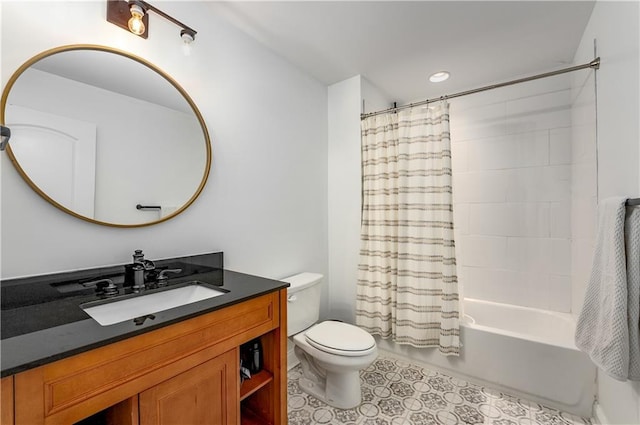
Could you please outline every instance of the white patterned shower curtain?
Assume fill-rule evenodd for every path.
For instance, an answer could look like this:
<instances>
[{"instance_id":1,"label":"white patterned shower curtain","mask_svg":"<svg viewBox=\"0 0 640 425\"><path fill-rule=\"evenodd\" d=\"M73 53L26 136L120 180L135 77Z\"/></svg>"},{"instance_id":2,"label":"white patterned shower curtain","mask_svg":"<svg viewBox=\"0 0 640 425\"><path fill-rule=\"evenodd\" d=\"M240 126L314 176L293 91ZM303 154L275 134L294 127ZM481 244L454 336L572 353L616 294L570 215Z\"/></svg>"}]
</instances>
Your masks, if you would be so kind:
<instances>
[{"instance_id":1,"label":"white patterned shower curtain","mask_svg":"<svg viewBox=\"0 0 640 425\"><path fill-rule=\"evenodd\" d=\"M356 310L357 324L371 333L416 347L439 347L440 352L446 355L459 355L459 301L453 230L452 178L448 104L444 101L427 108L416 107L402 111L369 117L362 121L362 149L363 205Z\"/></svg>"}]
</instances>

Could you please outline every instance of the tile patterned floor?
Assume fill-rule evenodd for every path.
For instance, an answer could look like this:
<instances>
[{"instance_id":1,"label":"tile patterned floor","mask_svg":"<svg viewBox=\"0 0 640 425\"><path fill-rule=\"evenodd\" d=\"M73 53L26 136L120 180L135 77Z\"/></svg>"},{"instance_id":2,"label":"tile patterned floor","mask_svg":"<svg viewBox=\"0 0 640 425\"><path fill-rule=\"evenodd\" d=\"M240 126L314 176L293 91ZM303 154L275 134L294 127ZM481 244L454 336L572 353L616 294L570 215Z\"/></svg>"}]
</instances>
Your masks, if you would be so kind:
<instances>
[{"instance_id":1,"label":"tile patterned floor","mask_svg":"<svg viewBox=\"0 0 640 425\"><path fill-rule=\"evenodd\" d=\"M591 425L589 420L508 395L495 390L458 379L410 363L389 353L381 353L376 361L361 373L363 403L356 408L347 410L335 409L301 391L298 386L298 380L302 373L299 364L288 372L288 416L290 425L310 425L314 424L347 425L454 425L472 424L513 425Z\"/></svg>"}]
</instances>

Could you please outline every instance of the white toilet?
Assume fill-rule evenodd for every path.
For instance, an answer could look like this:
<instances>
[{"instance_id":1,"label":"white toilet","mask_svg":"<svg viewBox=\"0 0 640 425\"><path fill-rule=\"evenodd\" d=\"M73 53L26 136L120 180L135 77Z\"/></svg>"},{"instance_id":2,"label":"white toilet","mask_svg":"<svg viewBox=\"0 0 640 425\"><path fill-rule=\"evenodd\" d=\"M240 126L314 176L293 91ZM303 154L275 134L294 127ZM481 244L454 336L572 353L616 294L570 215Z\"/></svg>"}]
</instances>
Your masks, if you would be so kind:
<instances>
[{"instance_id":1,"label":"white toilet","mask_svg":"<svg viewBox=\"0 0 640 425\"><path fill-rule=\"evenodd\" d=\"M356 407L361 403L361 392L359 371L369 366L377 358L377 348L375 340L369 333L356 326L337 321L326 321L319 323L320 291L323 275L314 273L302 273L282 280L292 285L288 288L288 336L293 336L294 351L302 366L303 376L299 380L300 389L334 407L345 409Z\"/></svg>"}]
</instances>

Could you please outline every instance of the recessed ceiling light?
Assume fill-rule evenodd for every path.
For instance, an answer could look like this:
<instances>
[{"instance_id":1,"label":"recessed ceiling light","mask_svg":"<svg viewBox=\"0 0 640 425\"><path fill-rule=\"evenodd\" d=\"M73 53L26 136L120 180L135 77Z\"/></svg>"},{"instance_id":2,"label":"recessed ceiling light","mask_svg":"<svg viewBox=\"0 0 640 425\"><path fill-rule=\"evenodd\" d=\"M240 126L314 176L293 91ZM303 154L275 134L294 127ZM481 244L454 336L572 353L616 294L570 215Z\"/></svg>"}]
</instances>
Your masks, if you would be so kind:
<instances>
[{"instance_id":1,"label":"recessed ceiling light","mask_svg":"<svg viewBox=\"0 0 640 425\"><path fill-rule=\"evenodd\" d=\"M428 79L432 82L440 82L444 81L448 79L450 75L449 72L445 71L441 71L433 74Z\"/></svg>"}]
</instances>

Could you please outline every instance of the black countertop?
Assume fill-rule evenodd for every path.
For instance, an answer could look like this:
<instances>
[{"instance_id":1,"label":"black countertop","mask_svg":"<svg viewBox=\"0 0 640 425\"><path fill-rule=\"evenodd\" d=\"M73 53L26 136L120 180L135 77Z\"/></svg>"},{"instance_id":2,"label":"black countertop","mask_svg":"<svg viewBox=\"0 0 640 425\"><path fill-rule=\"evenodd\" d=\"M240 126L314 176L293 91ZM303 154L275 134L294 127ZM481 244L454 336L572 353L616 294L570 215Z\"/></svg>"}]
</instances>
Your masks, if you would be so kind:
<instances>
[{"instance_id":1,"label":"black countertop","mask_svg":"<svg viewBox=\"0 0 640 425\"><path fill-rule=\"evenodd\" d=\"M287 283L222 269L222 253L207 254L156 261L156 269L181 268L182 272L170 278L167 287L146 290L136 295L128 286L124 265L50 275L7 280L1 282L1 330L0 352L1 376L4 377L147 332L206 313L245 301L289 286ZM107 302L174 288L182 283L195 280L228 291L223 295L155 313L154 318L141 321L130 320L106 326L102 326L81 309L82 304L103 300ZM81 284L106 277L112 279L119 289L119 294L114 297L106 297L97 293L94 288L86 288Z\"/></svg>"}]
</instances>

